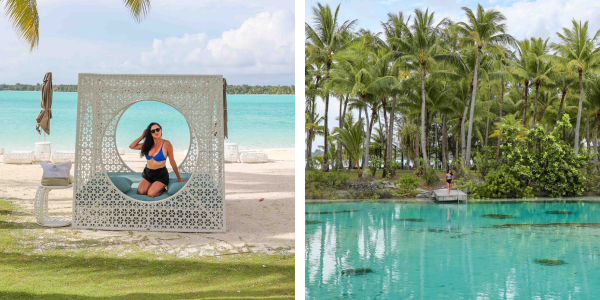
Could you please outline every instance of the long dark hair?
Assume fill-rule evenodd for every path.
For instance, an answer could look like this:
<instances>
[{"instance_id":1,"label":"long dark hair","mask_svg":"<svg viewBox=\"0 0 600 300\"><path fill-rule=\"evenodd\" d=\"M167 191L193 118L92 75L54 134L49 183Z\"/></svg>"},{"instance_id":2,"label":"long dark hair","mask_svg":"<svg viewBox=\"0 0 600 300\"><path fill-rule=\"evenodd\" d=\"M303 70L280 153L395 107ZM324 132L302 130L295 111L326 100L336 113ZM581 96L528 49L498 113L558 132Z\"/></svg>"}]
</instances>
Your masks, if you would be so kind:
<instances>
[{"instance_id":1,"label":"long dark hair","mask_svg":"<svg viewBox=\"0 0 600 300\"><path fill-rule=\"evenodd\" d=\"M162 126L155 122L151 122L148 126L145 133L144 142L141 150L140 157L142 157L149 154L149 152L152 148L154 145L154 138L152 137L151 128L154 125L158 125L161 129L160 133L162 138Z\"/></svg>"}]
</instances>

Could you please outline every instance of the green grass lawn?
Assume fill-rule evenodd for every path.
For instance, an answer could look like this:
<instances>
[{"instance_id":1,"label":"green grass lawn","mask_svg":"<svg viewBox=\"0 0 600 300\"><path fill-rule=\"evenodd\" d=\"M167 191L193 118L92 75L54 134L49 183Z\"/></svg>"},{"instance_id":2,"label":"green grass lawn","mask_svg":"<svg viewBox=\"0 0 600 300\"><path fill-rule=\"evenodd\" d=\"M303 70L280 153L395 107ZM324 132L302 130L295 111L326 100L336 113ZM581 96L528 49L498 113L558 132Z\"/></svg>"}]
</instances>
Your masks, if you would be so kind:
<instances>
[{"instance_id":1,"label":"green grass lawn","mask_svg":"<svg viewBox=\"0 0 600 300\"><path fill-rule=\"evenodd\" d=\"M49 230L36 226L31 216L20 212L8 201L0 200L0 299L42 299L46 300L61 299L109 299L113 300L130 299L156 300L161 299L294 299L294 255L282 255L251 254L182 258L167 254L157 254L137 248L133 245L127 249L114 249L91 242L82 249L58 249L42 250L43 236ZM55 231L51 235L61 235Z\"/></svg>"}]
</instances>

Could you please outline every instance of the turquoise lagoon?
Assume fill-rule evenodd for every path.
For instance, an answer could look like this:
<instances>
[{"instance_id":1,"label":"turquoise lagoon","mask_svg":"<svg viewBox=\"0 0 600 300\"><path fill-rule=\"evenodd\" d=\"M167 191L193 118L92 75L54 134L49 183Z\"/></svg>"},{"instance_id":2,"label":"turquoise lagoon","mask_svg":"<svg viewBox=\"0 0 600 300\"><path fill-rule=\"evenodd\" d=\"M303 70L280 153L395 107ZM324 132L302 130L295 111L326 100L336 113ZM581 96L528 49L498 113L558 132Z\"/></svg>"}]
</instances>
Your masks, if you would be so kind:
<instances>
[{"instance_id":1,"label":"turquoise lagoon","mask_svg":"<svg viewBox=\"0 0 600 300\"><path fill-rule=\"evenodd\" d=\"M285 148L294 147L294 95L228 95L228 124L229 138L226 142L238 143L238 145L259 148ZM0 91L0 146L8 151L19 150L33 150L35 142L43 141L43 135L39 135L35 129L35 119L40 110L40 92L10 91ZM158 122L163 127L165 139L170 140L177 151L187 150L189 143L189 131L186 121L180 113L168 105L153 101L144 101L134 105L123 114L117 129L117 145L129 152L128 145L140 136L148 124L153 121ZM53 97L51 128L50 134L45 140L52 142L52 150L75 150L77 93L54 92Z\"/></svg>"},{"instance_id":2,"label":"turquoise lagoon","mask_svg":"<svg viewBox=\"0 0 600 300\"><path fill-rule=\"evenodd\" d=\"M583 202L454 204L422 204L362 203L306 204L305 299L598 299L600 292L600 204Z\"/></svg>"}]
</instances>

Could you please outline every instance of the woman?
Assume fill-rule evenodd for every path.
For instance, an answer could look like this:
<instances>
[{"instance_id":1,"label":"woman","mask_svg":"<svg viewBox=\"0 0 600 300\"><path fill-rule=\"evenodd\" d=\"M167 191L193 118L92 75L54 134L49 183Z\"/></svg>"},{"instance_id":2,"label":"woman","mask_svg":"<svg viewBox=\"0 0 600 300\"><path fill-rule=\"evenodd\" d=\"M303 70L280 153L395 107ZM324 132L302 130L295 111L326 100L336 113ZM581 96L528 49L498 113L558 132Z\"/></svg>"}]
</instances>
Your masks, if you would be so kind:
<instances>
[{"instance_id":1,"label":"woman","mask_svg":"<svg viewBox=\"0 0 600 300\"><path fill-rule=\"evenodd\" d=\"M150 197L156 197L162 194L169 182L169 174L165 164L168 157L173 170L176 175L179 182L183 182L188 181L181 178L176 165L173 155L173 148L169 141L162 139L162 127L157 123L152 122L144 131L143 134L130 145L130 149L134 149L141 150L140 157L145 155L147 160L147 164L142 174L142 179L137 190L137 194L146 195ZM145 139L141 145L140 142L143 139Z\"/></svg>"},{"instance_id":2,"label":"woman","mask_svg":"<svg viewBox=\"0 0 600 300\"><path fill-rule=\"evenodd\" d=\"M453 182L453 175L452 171L448 170L447 174L446 175L446 179L448 190L448 194L450 194L452 182Z\"/></svg>"}]
</instances>

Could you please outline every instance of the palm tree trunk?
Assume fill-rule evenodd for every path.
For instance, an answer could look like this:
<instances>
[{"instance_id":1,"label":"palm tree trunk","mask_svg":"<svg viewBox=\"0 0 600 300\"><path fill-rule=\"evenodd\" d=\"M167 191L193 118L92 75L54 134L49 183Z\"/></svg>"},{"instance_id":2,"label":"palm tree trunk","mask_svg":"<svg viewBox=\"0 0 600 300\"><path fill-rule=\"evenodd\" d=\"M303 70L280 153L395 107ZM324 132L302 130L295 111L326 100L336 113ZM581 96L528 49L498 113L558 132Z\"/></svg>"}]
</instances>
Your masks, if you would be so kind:
<instances>
[{"instance_id":1,"label":"palm tree trunk","mask_svg":"<svg viewBox=\"0 0 600 300\"><path fill-rule=\"evenodd\" d=\"M469 106L469 101L468 96L465 103L465 105L461 119L460 136L461 134L461 156L462 154L463 166L466 159L466 151L465 130L465 124ZM471 83L469 94L471 94L473 89L473 85Z\"/></svg>"},{"instance_id":2,"label":"palm tree trunk","mask_svg":"<svg viewBox=\"0 0 600 300\"><path fill-rule=\"evenodd\" d=\"M341 142L342 141L338 140L337 145L336 164L336 169L341 169L343 168L342 155L342 149ZM339 117L339 123L338 128L343 128L343 120L344 120L342 112L343 100L343 94L341 100L340 98Z\"/></svg>"},{"instance_id":3,"label":"palm tree trunk","mask_svg":"<svg viewBox=\"0 0 600 300\"><path fill-rule=\"evenodd\" d=\"M425 90L425 63L421 63L421 88L422 94L421 117L421 146L422 148L425 167L429 167L429 161L427 156L425 136L425 121L426 123L425 114L426 107Z\"/></svg>"},{"instance_id":4,"label":"palm tree trunk","mask_svg":"<svg viewBox=\"0 0 600 300\"><path fill-rule=\"evenodd\" d=\"M323 158L322 171L326 172L329 171L329 167L328 154L329 150L328 135L329 137L328 130L328 115L329 97L329 93L327 93L325 99L325 103L324 124L324 151Z\"/></svg>"},{"instance_id":5,"label":"palm tree trunk","mask_svg":"<svg viewBox=\"0 0 600 300\"><path fill-rule=\"evenodd\" d=\"M386 153L385 161L384 178L386 174L387 176L386 172L390 167L390 161L392 160L392 153L393 137L394 115L395 111L396 97L393 97L391 110L389 116L389 124L387 124L387 131L386 148L390 150ZM395 160L396 158L395 156L393 159Z\"/></svg>"},{"instance_id":6,"label":"palm tree trunk","mask_svg":"<svg viewBox=\"0 0 600 300\"><path fill-rule=\"evenodd\" d=\"M576 157L578 155L579 147L579 135L580 125L582 110L582 104L584 93L582 78L582 71L583 70L579 69L579 76L580 94L580 98L579 100L577 118L575 131L574 148L574 153Z\"/></svg>"},{"instance_id":7,"label":"palm tree trunk","mask_svg":"<svg viewBox=\"0 0 600 300\"><path fill-rule=\"evenodd\" d=\"M523 126L525 126L526 118L527 99L528 93L528 85L529 81L527 80L525 80L524 98L523 107L523 122L522 120Z\"/></svg>"},{"instance_id":8,"label":"palm tree trunk","mask_svg":"<svg viewBox=\"0 0 600 300\"><path fill-rule=\"evenodd\" d=\"M458 137L455 137L456 143L455 151L454 160L458 159L459 155L459 141Z\"/></svg>"},{"instance_id":9,"label":"palm tree trunk","mask_svg":"<svg viewBox=\"0 0 600 300\"><path fill-rule=\"evenodd\" d=\"M368 154L369 151L370 139L372 135L372 131L375 120L376 114L376 109L372 107L372 113L370 123L368 129L366 140L366 147L365 152ZM365 164L363 166L363 170L368 169L369 155L365 156L366 160ZM370 175L375 176L375 173Z\"/></svg>"},{"instance_id":10,"label":"palm tree trunk","mask_svg":"<svg viewBox=\"0 0 600 300\"><path fill-rule=\"evenodd\" d=\"M363 129L363 133L365 137L368 129L369 119L366 104L364 101L364 98L362 98L363 100L363 108L365 112L365 121ZM365 163L364 154L363 156L363 160L361 164L361 168L364 170ZM359 110L359 117L361 112L363 111Z\"/></svg>"},{"instance_id":11,"label":"palm tree trunk","mask_svg":"<svg viewBox=\"0 0 600 300\"><path fill-rule=\"evenodd\" d=\"M501 99L499 113L500 123L502 123L503 107L504 88L504 81L502 78L501 85ZM499 136L497 139L497 145L496 160L498 163L499 159L499 156L501 140Z\"/></svg>"},{"instance_id":12,"label":"palm tree trunk","mask_svg":"<svg viewBox=\"0 0 600 300\"><path fill-rule=\"evenodd\" d=\"M314 167L311 161L312 155L312 144L314 132L314 127L310 127L309 132L307 144L307 160L306 169L311 171ZM315 99L312 99L311 104L310 112L312 121L313 123L317 121L314 120L315 112Z\"/></svg>"},{"instance_id":13,"label":"palm tree trunk","mask_svg":"<svg viewBox=\"0 0 600 300\"><path fill-rule=\"evenodd\" d=\"M362 96L363 104L363 108L365 113L365 117L367 120L366 127L367 125L366 132L365 145L365 149L363 158L362 167L363 173L368 167L369 147L370 136L368 114L367 108L364 99L365 101L365 96Z\"/></svg>"},{"instance_id":14,"label":"palm tree trunk","mask_svg":"<svg viewBox=\"0 0 600 300\"><path fill-rule=\"evenodd\" d=\"M484 146L487 147L488 145L489 121L489 115L487 116L486 121L486 128L485 139ZM490 86L488 98L488 101L491 101L491 86ZM490 108L488 108L487 112L489 114Z\"/></svg>"},{"instance_id":15,"label":"palm tree trunk","mask_svg":"<svg viewBox=\"0 0 600 300\"><path fill-rule=\"evenodd\" d=\"M443 114L442 117L442 169L447 170L448 168L448 154L447 152L448 144L447 125L446 114Z\"/></svg>"},{"instance_id":16,"label":"palm tree trunk","mask_svg":"<svg viewBox=\"0 0 600 300\"><path fill-rule=\"evenodd\" d=\"M590 116L588 114L586 122L586 139L587 151L589 155L591 152L590 144L589 131L589 120Z\"/></svg>"},{"instance_id":17,"label":"palm tree trunk","mask_svg":"<svg viewBox=\"0 0 600 300\"><path fill-rule=\"evenodd\" d=\"M536 90L534 107L532 125L532 129L535 129L536 116L537 110L538 97L539 91L539 81L536 81L535 86L536 84ZM537 145L535 142L533 145L533 151L536 151L536 147Z\"/></svg>"},{"instance_id":18,"label":"palm tree trunk","mask_svg":"<svg viewBox=\"0 0 600 300\"><path fill-rule=\"evenodd\" d=\"M536 87L536 91L534 107L533 115L532 128L533 130L535 127L536 118L537 106L538 101L539 87L540 82L537 82L535 83ZM534 146L534 152L535 150L535 144Z\"/></svg>"},{"instance_id":19,"label":"palm tree trunk","mask_svg":"<svg viewBox=\"0 0 600 300\"><path fill-rule=\"evenodd\" d=\"M556 124L559 121L563 105L564 100L566 93L566 89L565 87L562 91L561 100L560 105L558 110L556 120Z\"/></svg>"},{"instance_id":20,"label":"palm tree trunk","mask_svg":"<svg viewBox=\"0 0 600 300\"><path fill-rule=\"evenodd\" d=\"M465 165L468 171L470 167L470 161L471 145L473 130L472 131L474 120L474 109L475 105L477 88L478 84L478 70L480 58L481 51L481 47L479 45L478 48L474 72L474 85L471 104L469 121L466 150L466 158Z\"/></svg>"},{"instance_id":21,"label":"palm tree trunk","mask_svg":"<svg viewBox=\"0 0 600 300\"><path fill-rule=\"evenodd\" d=\"M419 167L420 165L420 163L418 161L419 157L420 159L419 146L419 140L420 142L419 134L419 130L417 130L415 141L415 154L413 158L414 163L414 167L415 169Z\"/></svg>"},{"instance_id":22,"label":"palm tree trunk","mask_svg":"<svg viewBox=\"0 0 600 300\"><path fill-rule=\"evenodd\" d=\"M599 109L596 113L592 140L593 140L594 153L595 153L594 159L594 163L597 163L599 155L598 154L598 128L600 121L600 111Z\"/></svg>"}]
</instances>

